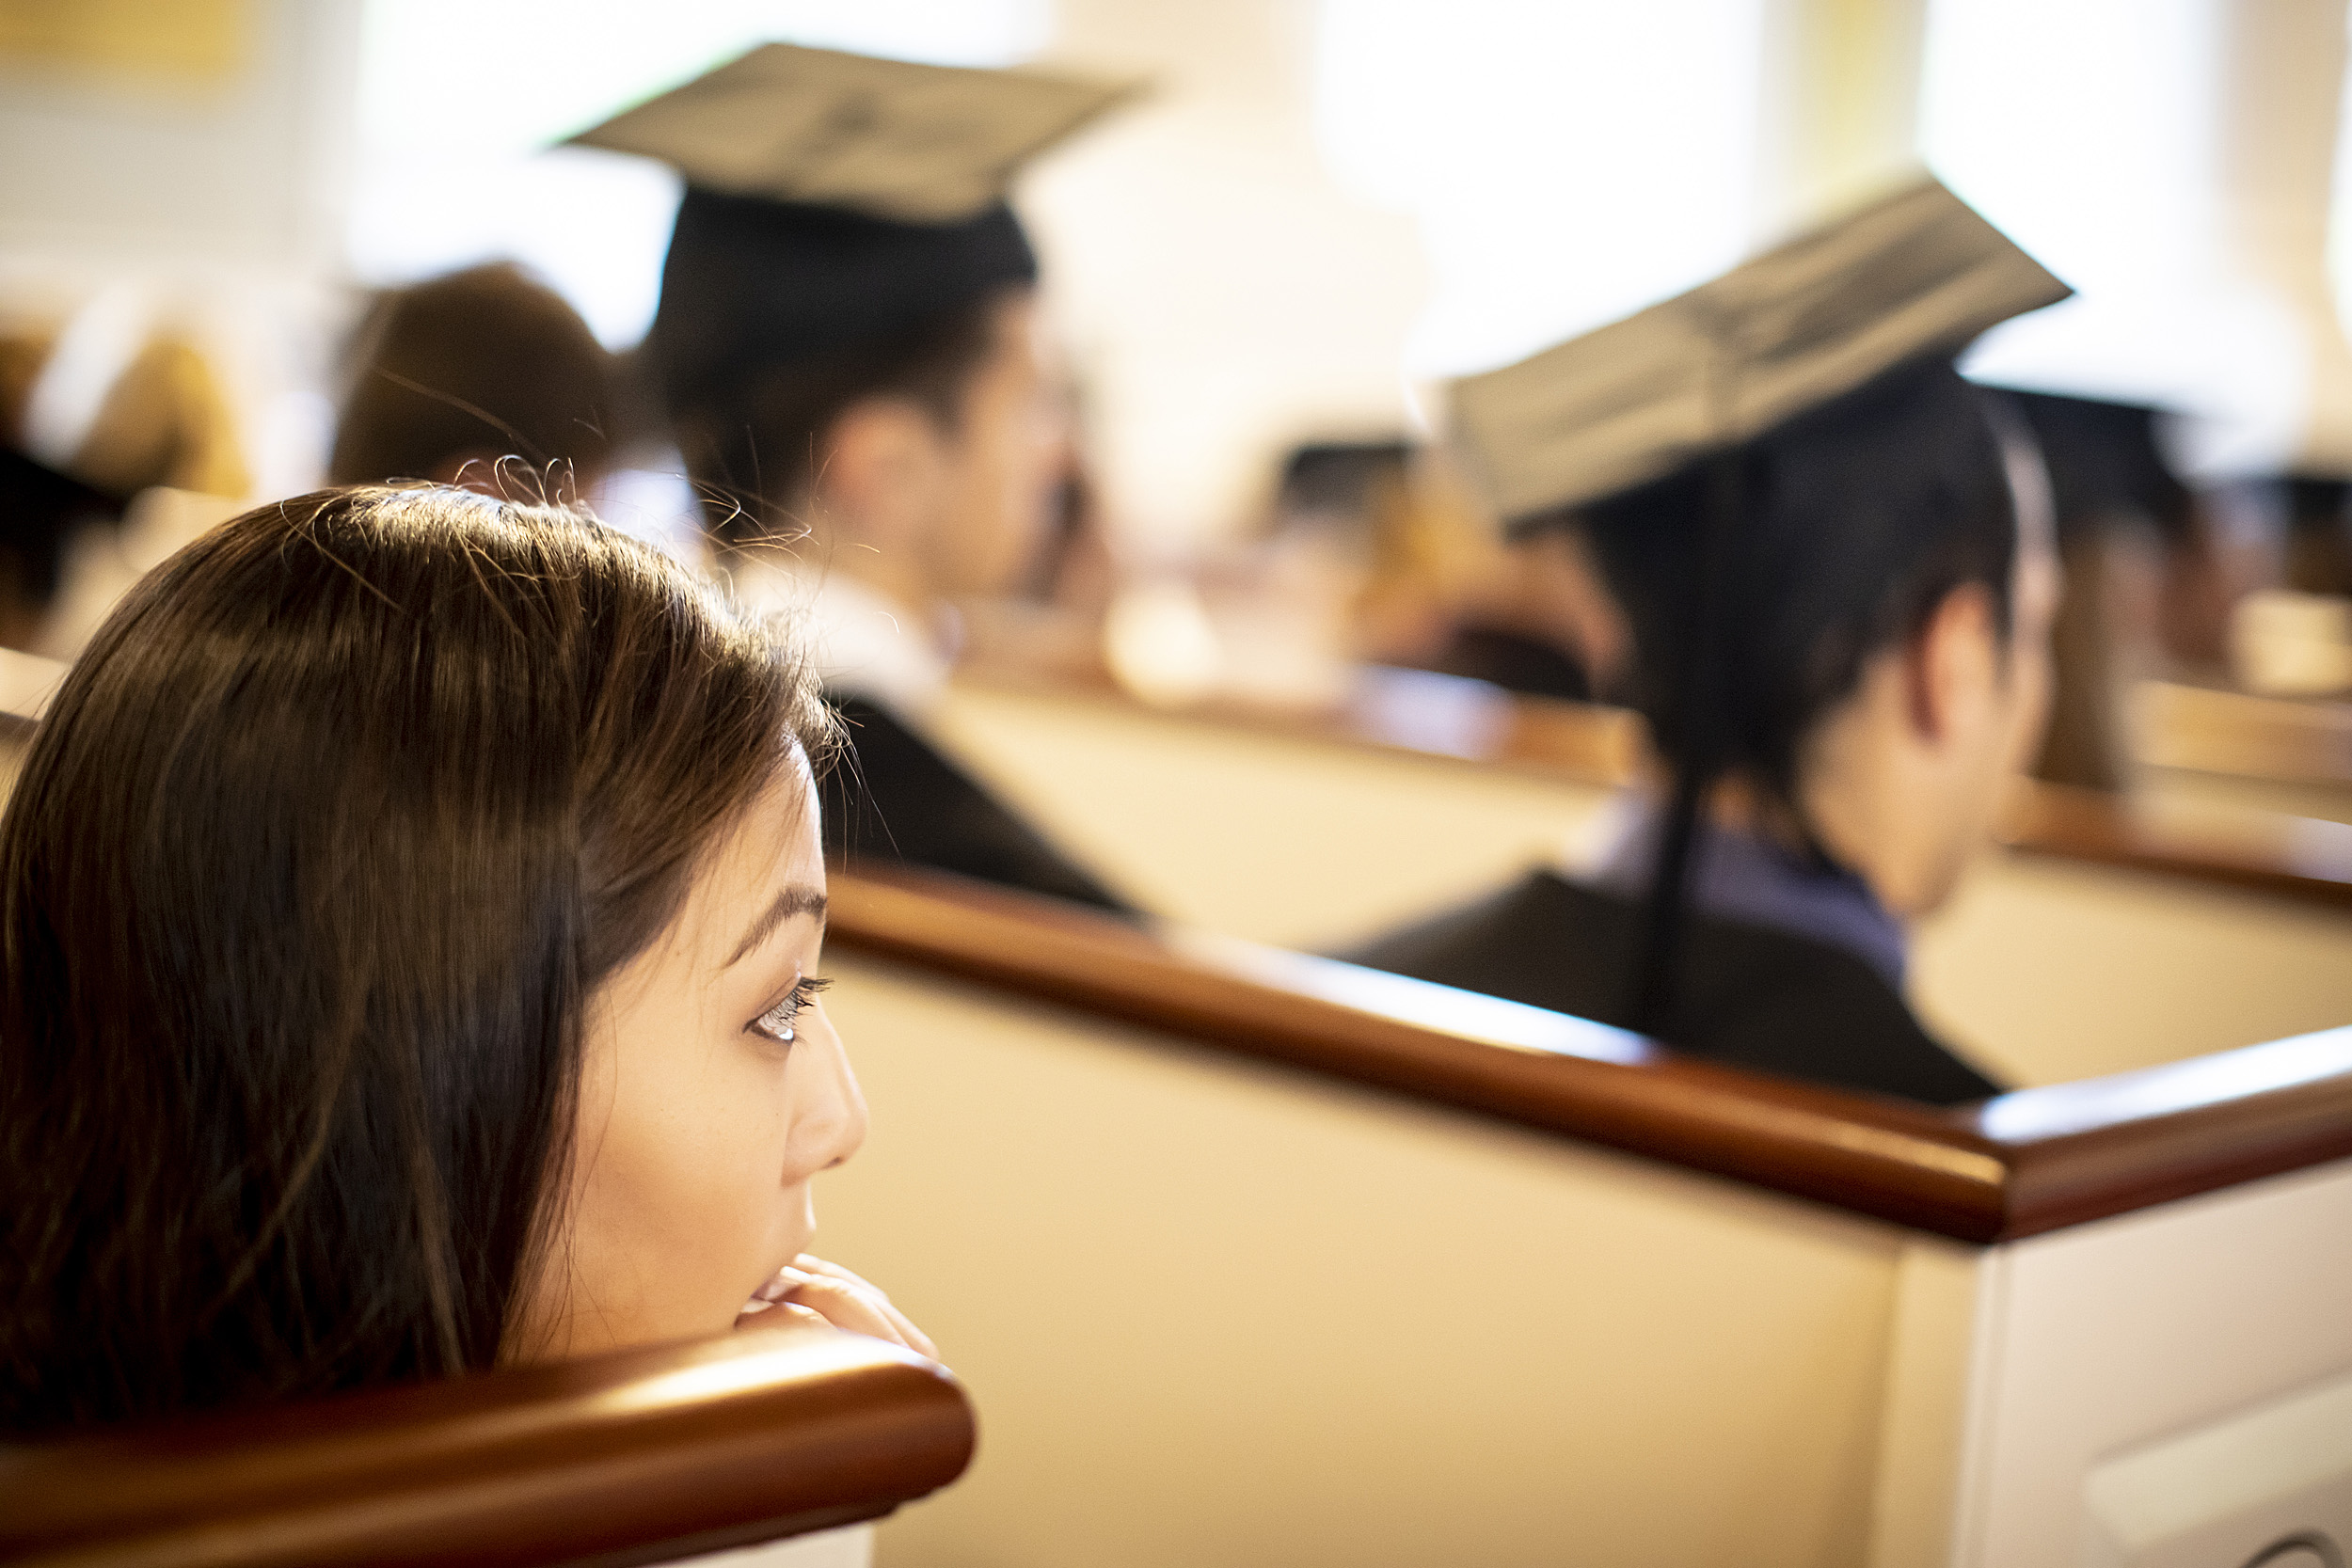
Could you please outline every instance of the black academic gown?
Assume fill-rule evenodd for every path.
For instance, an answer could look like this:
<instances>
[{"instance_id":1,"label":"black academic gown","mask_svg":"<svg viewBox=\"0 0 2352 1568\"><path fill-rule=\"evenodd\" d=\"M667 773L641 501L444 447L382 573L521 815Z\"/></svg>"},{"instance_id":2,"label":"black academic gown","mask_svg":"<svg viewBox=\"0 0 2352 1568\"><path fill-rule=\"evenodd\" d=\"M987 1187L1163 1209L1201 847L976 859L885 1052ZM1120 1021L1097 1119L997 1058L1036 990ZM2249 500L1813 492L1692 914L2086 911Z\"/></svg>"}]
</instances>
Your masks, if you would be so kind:
<instances>
[{"instance_id":1,"label":"black academic gown","mask_svg":"<svg viewBox=\"0 0 2352 1568\"><path fill-rule=\"evenodd\" d=\"M1771 927L1693 912L1690 914L1680 953L1677 1016L1668 1042L1692 1054L1732 1066L1946 1106L1985 1099L2002 1090L1928 1035L1892 985L1866 961L1844 948ZM1358 963L1620 1026L1629 1026L1630 991L1644 928L1644 910L1632 900L1537 870L1496 895L1384 936L1341 957Z\"/></svg>"},{"instance_id":2,"label":"black academic gown","mask_svg":"<svg viewBox=\"0 0 2352 1568\"><path fill-rule=\"evenodd\" d=\"M825 848L852 873L862 865L914 864L1087 905L1133 919L1138 912L1089 872L1066 857L1034 828L884 705L856 694L828 694L843 721L848 744L822 785Z\"/></svg>"}]
</instances>

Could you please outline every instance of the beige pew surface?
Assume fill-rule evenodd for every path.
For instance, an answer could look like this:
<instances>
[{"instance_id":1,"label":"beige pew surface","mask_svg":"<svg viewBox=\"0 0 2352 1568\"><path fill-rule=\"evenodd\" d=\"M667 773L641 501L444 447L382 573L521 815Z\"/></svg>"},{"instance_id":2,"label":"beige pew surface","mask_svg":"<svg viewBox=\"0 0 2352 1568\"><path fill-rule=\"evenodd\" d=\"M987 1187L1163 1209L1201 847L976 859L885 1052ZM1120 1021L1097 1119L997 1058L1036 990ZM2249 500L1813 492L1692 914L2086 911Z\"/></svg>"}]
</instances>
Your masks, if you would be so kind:
<instances>
[{"instance_id":1,"label":"beige pew surface","mask_svg":"<svg viewBox=\"0 0 2352 1568\"><path fill-rule=\"evenodd\" d=\"M2352 703L2336 700L2258 697L2232 690L2151 680L2135 688L2129 708L2129 725L2142 779L2168 792L2263 806L2299 815L2352 823Z\"/></svg>"},{"instance_id":2,"label":"beige pew surface","mask_svg":"<svg viewBox=\"0 0 2352 1568\"><path fill-rule=\"evenodd\" d=\"M2273 813L2352 825L2352 784L2254 778L2210 769L2145 765L2137 771L2136 787L2182 802Z\"/></svg>"},{"instance_id":3,"label":"beige pew surface","mask_svg":"<svg viewBox=\"0 0 2352 1568\"><path fill-rule=\"evenodd\" d=\"M836 877L827 999L875 1110L867 1147L820 1188L820 1250L873 1276L933 1336L984 1413L977 1459L964 1482L879 1527L880 1568L1582 1563L2062 1568L2087 1528L2085 1480L2104 1459L2325 1385L2352 1370L2352 1031L1944 1113L1712 1069L1581 1021L1212 938L1151 938L997 893Z\"/></svg>"},{"instance_id":4,"label":"beige pew surface","mask_svg":"<svg viewBox=\"0 0 2352 1568\"><path fill-rule=\"evenodd\" d=\"M1039 1007L980 1006L966 989L830 958L837 987L829 999L876 1112L867 1148L819 1192L823 1245L877 1280L934 1337L985 1414L968 1489L882 1530L880 1566L1539 1563L1806 1565L1863 1561L1900 1234L1893 1228L1438 1111L1327 1088Z\"/></svg>"},{"instance_id":5,"label":"beige pew surface","mask_svg":"<svg viewBox=\"0 0 2352 1568\"><path fill-rule=\"evenodd\" d=\"M965 684L948 701L940 727L962 757L1143 905L1185 923L1274 944L1327 949L1501 883L1534 862L1580 853L1601 830L1609 791L1549 773L1335 742L1322 736L1163 715L1101 699ZM2004 1080L2023 1086L2065 1082L2352 1022L2352 908L2046 856L1989 851L1953 904L1917 934L1914 998L1932 1025ZM2339 824L2312 822L2311 833L2352 834Z\"/></svg>"}]
</instances>

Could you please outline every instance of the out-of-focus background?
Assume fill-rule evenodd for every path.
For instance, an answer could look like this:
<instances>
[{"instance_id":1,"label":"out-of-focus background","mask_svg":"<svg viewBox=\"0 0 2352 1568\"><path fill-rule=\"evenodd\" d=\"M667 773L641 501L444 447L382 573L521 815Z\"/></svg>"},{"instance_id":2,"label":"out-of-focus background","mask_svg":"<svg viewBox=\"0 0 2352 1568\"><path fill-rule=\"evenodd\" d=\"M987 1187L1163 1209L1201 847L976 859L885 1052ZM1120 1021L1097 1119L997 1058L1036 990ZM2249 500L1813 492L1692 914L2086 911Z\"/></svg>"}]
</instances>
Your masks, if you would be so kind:
<instances>
[{"instance_id":1,"label":"out-of-focus background","mask_svg":"<svg viewBox=\"0 0 2352 1568\"><path fill-rule=\"evenodd\" d=\"M2340 303L2352 280L2344 6L2321 0L674 0L660 7L527 0L0 0L0 414L12 448L121 522L10 560L0 582L0 643L68 657L121 587L208 519L321 482L352 343L378 290L506 259L557 289L607 348L627 354L649 325L679 181L655 163L559 144L571 133L770 39L959 65L1036 64L1148 79L1148 95L1035 163L1014 194L1035 238L1082 443L1068 510L1021 597L966 608L961 684L940 720L976 768L1161 911L1266 941L1327 945L1469 892L1577 836L1639 758L1622 713L1510 704L1605 701L1621 648L1569 546L1503 546L1443 445L1446 378L1504 363L1678 291L1924 164L2078 291L1982 340L1963 367L1985 383L2140 410L2142 485L2071 537L2059 709L2041 773L2153 811L2268 813L2205 822L2206 842L2329 886L2352 804L2352 368ZM2155 903L2218 895L2136 883L2077 941L2035 938L2051 868L2019 864L1971 891L1926 934L1916 978L1929 1013L2030 1082L2341 1022L2320 973L2332 916L2248 902L2212 914L2245 952L2226 1008L2201 982L2117 990L2083 976L2165 972ZM607 517L693 553L692 496L660 431L646 422L591 496ZM1475 766L1400 773L1398 754Z\"/></svg>"},{"instance_id":2,"label":"out-of-focus background","mask_svg":"<svg viewBox=\"0 0 2352 1568\"><path fill-rule=\"evenodd\" d=\"M579 312L540 336L579 371L538 374L612 416L577 482L609 521L705 560L680 456L630 385L681 191L672 170L563 140L767 40L959 65L1039 65L1148 80L1149 92L1035 161L1017 185L1078 440L1041 550L1010 592L935 617L956 669L910 731L1151 916L1168 943L1146 961L1040 916L835 882L836 1015L878 1108L873 1140L825 1195L826 1236L935 1331L986 1414L974 1477L882 1528L883 1562L2075 1562L2085 1495L2204 1525L2231 1452L2257 1469L2346 1410L2342 1034L2352 1014L2352 190L2345 0L0 0L0 717L1 752L127 584L237 508L319 485L388 290L496 261L467 284L523 315L536 276ZM1926 166L2077 291L1984 337L1962 368L2019 399L2050 460L2066 574L2050 735L1962 891L1913 933L1905 995L1932 1033L2023 1096L1920 1139L1804 1087L1699 1092L1675 1065L1557 1082L1522 1129L1454 1113L1505 1103L1524 1048L1646 1061L1628 1040L1479 999L1248 946L1332 952L1622 837L1645 741L1616 684L1628 635L1571 531L1504 540L1447 443L1447 386L1677 293ZM1005 954L1120 953L1100 996ZM1484 1086L1429 1092L1415 1054Z\"/></svg>"},{"instance_id":3,"label":"out-of-focus background","mask_svg":"<svg viewBox=\"0 0 2352 1568\"><path fill-rule=\"evenodd\" d=\"M783 39L946 63L1057 62L1149 76L1151 98L1041 164L1019 195L1041 245L1118 540L1143 555L1178 554L1254 523L1282 453L1305 439L1391 438L1427 431L1438 377L1495 365L1685 287L1916 156L2078 289L2082 298L1988 340L1972 369L2002 383L2161 404L2185 415L2176 452L2196 475L2352 471L2352 376L2336 303L2352 263L2338 194L2344 56L2341 6L2204 0L1666 0L1644 7L1490 0L681 0L660 7L523 1L6 0L0 21L0 299L12 330L57 325L102 300L116 338L141 310L186 324L224 382L246 469L257 493L308 483L322 465L329 354L360 289L511 256L550 279L612 348L633 344L650 319L677 180L651 163L550 143L761 40Z\"/></svg>"}]
</instances>

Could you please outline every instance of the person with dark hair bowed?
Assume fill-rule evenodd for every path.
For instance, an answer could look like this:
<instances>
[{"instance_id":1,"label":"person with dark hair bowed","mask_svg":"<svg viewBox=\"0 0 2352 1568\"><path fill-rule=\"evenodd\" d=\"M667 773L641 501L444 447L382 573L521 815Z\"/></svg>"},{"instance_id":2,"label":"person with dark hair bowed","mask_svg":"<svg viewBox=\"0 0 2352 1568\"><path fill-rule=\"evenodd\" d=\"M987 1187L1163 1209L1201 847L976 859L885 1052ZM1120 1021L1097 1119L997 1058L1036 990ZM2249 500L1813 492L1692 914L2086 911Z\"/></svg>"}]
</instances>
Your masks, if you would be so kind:
<instances>
[{"instance_id":1,"label":"person with dark hair bowed","mask_svg":"<svg viewBox=\"0 0 2352 1568\"><path fill-rule=\"evenodd\" d=\"M818 994L826 887L813 781L834 734L799 652L741 620L667 557L577 513L434 486L324 491L243 514L179 552L129 594L72 671L41 725L0 826L0 1432L13 1433L306 1396L814 1318L932 1354L930 1342L870 1285L811 1256L811 1179L857 1150L866 1109Z\"/></svg>"},{"instance_id":2,"label":"person with dark hair bowed","mask_svg":"<svg viewBox=\"0 0 2352 1568\"><path fill-rule=\"evenodd\" d=\"M512 262L494 262L464 269L379 294L357 329L346 353L348 384L328 464L328 481L339 485L410 479L459 484L491 493L522 486L519 475L501 471L519 464L537 476L531 487L551 497L585 496L614 464L625 439L624 381L617 362L564 298Z\"/></svg>"},{"instance_id":3,"label":"person with dark hair bowed","mask_svg":"<svg viewBox=\"0 0 2352 1568\"><path fill-rule=\"evenodd\" d=\"M1943 904L1988 837L2002 789L2030 755L2047 706L2050 620L2058 589L2045 476L2015 412L1960 378L1950 358L1984 328L2065 296L2065 287L1931 180L1650 310L1456 388L1459 431L1517 531L1574 530L1630 631L1629 698L1650 724L1660 786L1623 800L1614 844L1569 875L1543 868L1493 897L1375 940L1349 957L1374 966L1619 1024L1727 1064L1935 1103L1963 1103L1999 1092L1997 1084L1923 1028L1902 997L1908 925Z\"/></svg>"},{"instance_id":4,"label":"person with dark hair bowed","mask_svg":"<svg viewBox=\"0 0 2352 1568\"><path fill-rule=\"evenodd\" d=\"M828 694L840 710L855 754L827 812L828 846L849 863L903 861L1124 912L1129 904L998 800L928 734L927 711L947 677L959 598L1004 594L1034 571L1068 470L1069 417L1041 328L1036 255L1003 194L1019 165L1100 114L1128 90L1030 71L954 70L771 43L580 135L580 143L668 161L688 182L665 263L660 307L642 354L705 505L707 528L746 602L808 612Z\"/></svg>"}]
</instances>

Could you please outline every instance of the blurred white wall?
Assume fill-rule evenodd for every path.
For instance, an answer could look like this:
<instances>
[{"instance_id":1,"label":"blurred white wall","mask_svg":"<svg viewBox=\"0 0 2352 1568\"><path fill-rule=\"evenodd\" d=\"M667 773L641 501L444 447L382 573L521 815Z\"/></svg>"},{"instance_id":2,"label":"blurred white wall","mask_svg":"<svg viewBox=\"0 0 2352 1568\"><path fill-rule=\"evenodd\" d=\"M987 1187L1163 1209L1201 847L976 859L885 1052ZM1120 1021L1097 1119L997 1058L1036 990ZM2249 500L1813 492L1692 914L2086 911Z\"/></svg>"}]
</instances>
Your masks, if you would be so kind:
<instances>
[{"instance_id":1,"label":"blurred white wall","mask_svg":"<svg viewBox=\"0 0 2352 1568\"><path fill-rule=\"evenodd\" d=\"M188 0L162 17L133 0L90 0L72 8L30 7L0 27L0 331L55 331L79 311L118 328L131 349L150 328L182 332L204 350L238 410L248 468L262 493L280 493L311 479L326 437L322 345L341 308L329 280L341 266L361 0Z\"/></svg>"},{"instance_id":2,"label":"blurred white wall","mask_svg":"<svg viewBox=\"0 0 2352 1568\"><path fill-rule=\"evenodd\" d=\"M1313 107L1316 7L1309 0L1060 0L1051 59L1149 75L1155 90L1042 165L1019 194L1038 233L1086 399L1089 427L1122 538L1146 553L1183 548L1236 522L1279 451L1303 436L1400 431L1407 420L1401 350L1426 296L1425 271L1410 219L1377 208L1339 184L1316 140Z\"/></svg>"},{"instance_id":3,"label":"blurred white wall","mask_svg":"<svg viewBox=\"0 0 2352 1568\"><path fill-rule=\"evenodd\" d=\"M199 0L174 9L194 13L202 24L178 49L142 49L119 27L57 28L45 41L0 33L0 248L91 261L170 261L284 269L316 265L336 254L347 165L349 116L359 0ZM93 0L87 12L135 15L138 8Z\"/></svg>"},{"instance_id":4,"label":"blurred white wall","mask_svg":"<svg viewBox=\"0 0 2352 1568\"><path fill-rule=\"evenodd\" d=\"M2352 472L2352 373L2326 250L2345 69L2344 0L1940 0L1931 8L1920 143L1932 166L1959 192L2079 291L2077 298L1989 333L1966 366L1974 375L2007 384L2159 404L2193 413L2180 455L2195 469L2220 475L2296 465Z\"/></svg>"},{"instance_id":5,"label":"blurred white wall","mask_svg":"<svg viewBox=\"0 0 2352 1568\"><path fill-rule=\"evenodd\" d=\"M2181 404L2211 413L2198 459L2211 469L2293 459L2352 469L2352 362L2334 320L2348 203L2333 202L2344 56L2341 0L190 0L171 14L231 17L242 31L231 69L198 74L27 65L0 31L0 312L55 309L112 280L204 294L257 415L255 466L268 485L297 481L321 420L317 390L351 283L397 283L493 255L515 255L549 276L614 347L633 342L651 315L676 181L641 161L546 146L571 130L767 37L973 65L1031 58L1151 76L1155 92L1040 163L1019 194L1040 237L1120 531L1144 555L1180 552L1242 519L1281 449L1299 438L1395 432L1421 420L1431 378L1502 362L1684 287L1915 150L2084 293L1987 343L1976 365L1990 379ZM147 18L136 0L91 0L62 14Z\"/></svg>"},{"instance_id":6,"label":"blurred white wall","mask_svg":"<svg viewBox=\"0 0 2352 1568\"><path fill-rule=\"evenodd\" d=\"M1332 168L1348 187L1412 217L1433 270L1434 293L1409 337L1406 368L1418 376L1448 375L1506 363L1692 286L1740 258L1751 237L1758 164L1758 120L1767 7L1763 0L1658 0L1633 7L1593 0L1325 0L1318 60L1317 130Z\"/></svg>"}]
</instances>

